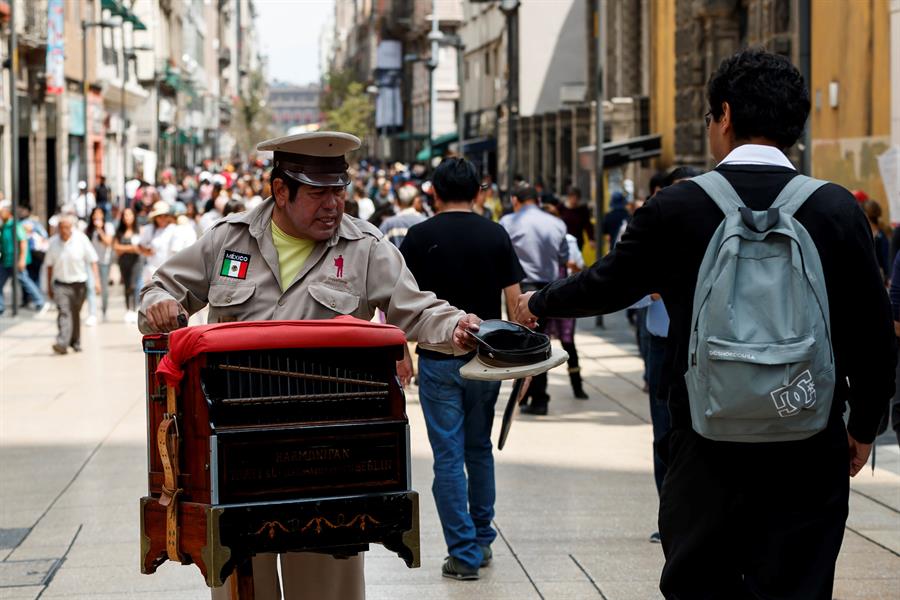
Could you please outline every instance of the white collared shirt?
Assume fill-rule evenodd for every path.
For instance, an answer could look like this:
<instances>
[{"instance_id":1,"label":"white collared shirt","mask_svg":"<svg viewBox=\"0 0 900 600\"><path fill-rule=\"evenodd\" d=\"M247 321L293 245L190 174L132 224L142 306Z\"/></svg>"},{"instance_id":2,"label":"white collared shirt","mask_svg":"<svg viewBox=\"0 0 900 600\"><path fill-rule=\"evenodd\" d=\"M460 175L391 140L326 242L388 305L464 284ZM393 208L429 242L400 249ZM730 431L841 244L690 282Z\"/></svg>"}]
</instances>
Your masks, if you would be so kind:
<instances>
[{"instance_id":1,"label":"white collared shirt","mask_svg":"<svg viewBox=\"0 0 900 600\"><path fill-rule=\"evenodd\" d=\"M797 170L783 152L774 146L754 144L743 144L733 149L717 166L721 166L725 164L743 164L776 166L788 168L793 170Z\"/></svg>"},{"instance_id":2,"label":"white collared shirt","mask_svg":"<svg viewBox=\"0 0 900 600\"><path fill-rule=\"evenodd\" d=\"M90 264L98 262L98 257L93 245L86 235L77 230L73 230L69 239L64 241L58 234L53 236L50 241L44 264L53 268L53 280L65 283L82 283L88 281L88 271Z\"/></svg>"}]
</instances>

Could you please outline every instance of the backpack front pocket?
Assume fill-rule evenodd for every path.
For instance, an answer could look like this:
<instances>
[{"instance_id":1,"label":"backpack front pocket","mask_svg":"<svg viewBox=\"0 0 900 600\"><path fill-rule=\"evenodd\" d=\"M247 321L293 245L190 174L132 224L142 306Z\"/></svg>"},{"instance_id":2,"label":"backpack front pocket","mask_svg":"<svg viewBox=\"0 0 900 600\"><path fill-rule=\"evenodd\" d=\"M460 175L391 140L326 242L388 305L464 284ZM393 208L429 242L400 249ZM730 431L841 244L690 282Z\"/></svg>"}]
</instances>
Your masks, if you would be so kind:
<instances>
[{"instance_id":1,"label":"backpack front pocket","mask_svg":"<svg viewBox=\"0 0 900 600\"><path fill-rule=\"evenodd\" d=\"M710 419L776 419L794 417L816 406L815 378L818 374L811 371L816 347L814 337L770 343L742 343L711 337L707 339L708 358L706 378L708 387L708 405L705 409L705 416Z\"/></svg>"}]
</instances>

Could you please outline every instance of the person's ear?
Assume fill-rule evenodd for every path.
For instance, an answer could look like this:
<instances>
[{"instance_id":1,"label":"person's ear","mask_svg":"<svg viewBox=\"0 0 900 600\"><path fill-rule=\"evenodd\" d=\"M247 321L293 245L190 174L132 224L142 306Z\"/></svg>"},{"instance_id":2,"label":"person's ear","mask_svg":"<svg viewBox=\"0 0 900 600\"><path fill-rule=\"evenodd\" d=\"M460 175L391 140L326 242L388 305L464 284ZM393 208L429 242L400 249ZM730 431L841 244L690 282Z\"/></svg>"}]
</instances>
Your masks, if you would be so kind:
<instances>
[{"instance_id":1,"label":"person's ear","mask_svg":"<svg viewBox=\"0 0 900 600\"><path fill-rule=\"evenodd\" d=\"M731 115L730 104L727 102L722 102L722 115L718 122L722 130L722 132L727 134L731 129Z\"/></svg>"},{"instance_id":2,"label":"person's ear","mask_svg":"<svg viewBox=\"0 0 900 600\"><path fill-rule=\"evenodd\" d=\"M271 183L272 191L272 195L275 200L276 205L280 208L284 208L289 200L289 191L288 187L281 178L276 178Z\"/></svg>"}]
</instances>

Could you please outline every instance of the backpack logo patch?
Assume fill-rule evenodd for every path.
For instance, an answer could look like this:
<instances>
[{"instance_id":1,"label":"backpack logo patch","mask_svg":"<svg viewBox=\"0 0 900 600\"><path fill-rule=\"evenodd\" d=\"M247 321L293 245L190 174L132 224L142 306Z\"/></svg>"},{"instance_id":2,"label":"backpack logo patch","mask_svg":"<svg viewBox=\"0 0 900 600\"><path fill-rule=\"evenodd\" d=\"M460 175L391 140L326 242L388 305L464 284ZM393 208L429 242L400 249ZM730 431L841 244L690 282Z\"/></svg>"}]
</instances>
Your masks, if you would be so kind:
<instances>
[{"instance_id":1,"label":"backpack logo patch","mask_svg":"<svg viewBox=\"0 0 900 600\"><path fill-rule=\"evenodd\" d=\"M814 382L810 371L806 370L797 377L788 385L774 390L770 394L780 417L784 418L797 415L801 410L812 408L816 402L816 394Z\"/></svg>"}]
</instances>

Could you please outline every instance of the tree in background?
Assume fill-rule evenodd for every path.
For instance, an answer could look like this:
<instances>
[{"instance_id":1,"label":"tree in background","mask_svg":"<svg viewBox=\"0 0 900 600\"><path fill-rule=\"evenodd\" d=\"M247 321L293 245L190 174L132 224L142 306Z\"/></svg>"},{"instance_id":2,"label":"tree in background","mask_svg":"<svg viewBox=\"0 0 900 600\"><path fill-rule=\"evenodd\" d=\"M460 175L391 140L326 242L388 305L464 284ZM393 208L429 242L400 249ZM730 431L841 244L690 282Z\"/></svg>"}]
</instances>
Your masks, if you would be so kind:
<instances>
[{"instance_id":1,"label":"tree in background","mask_svg":"<svg viewBox=\"0 0 900 600\"><path fill-rule=\"evenodd\" d=\"M248 84L238 100L235 132L236 146L236 154L241 157L245 157L254 151L257 143L270 137L271 112L267 105L268 88L262 70L257 69L250 73Z\"/></svg>"},{"instance_id":2,"label":"tree in background","mask_svg":"<svg viewBox=\"0 0 900 600\"><path fill-rule=\"evenodd\" d=\"M366 93L364 84L359 82L351 70L347 69L342 71L333 71L328 74L324 88L320 98L320 107L326 118L325 129L346 132L355 135L361 139L365 138L374 126L374 108L371 97Z\"/></svg>"}]
</instances>

